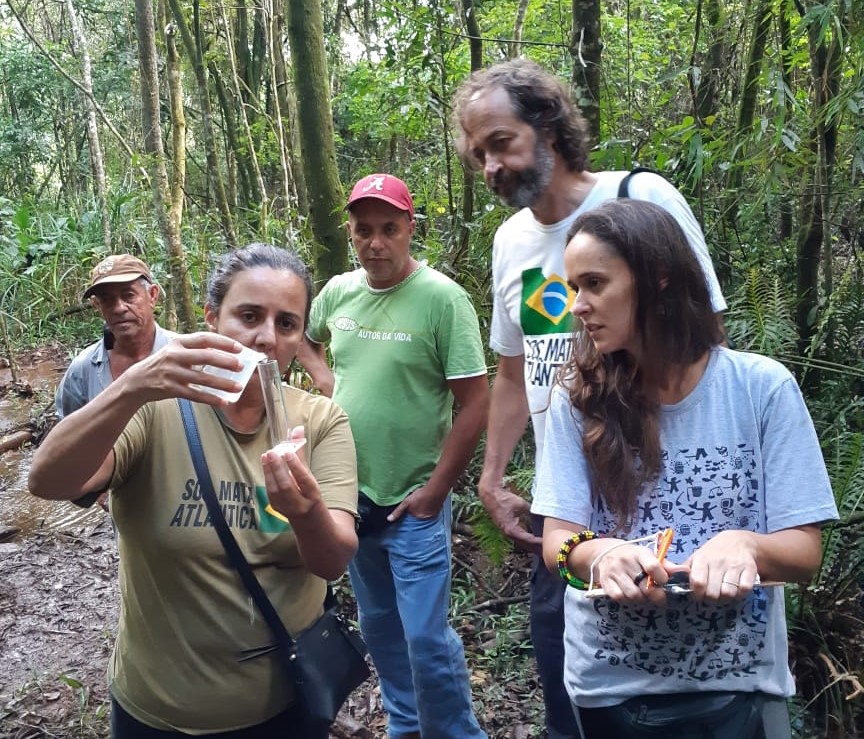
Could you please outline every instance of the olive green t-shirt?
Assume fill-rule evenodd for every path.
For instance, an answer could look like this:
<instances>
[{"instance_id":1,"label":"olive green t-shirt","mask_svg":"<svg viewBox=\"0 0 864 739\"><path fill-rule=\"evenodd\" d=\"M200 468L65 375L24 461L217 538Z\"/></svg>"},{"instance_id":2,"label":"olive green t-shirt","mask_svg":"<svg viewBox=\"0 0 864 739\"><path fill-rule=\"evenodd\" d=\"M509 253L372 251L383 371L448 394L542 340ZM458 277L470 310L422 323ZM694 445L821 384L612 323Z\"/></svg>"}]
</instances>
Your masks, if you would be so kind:
<instances>
[{"instance_id":1,"label":"olive green t-shirt","mask_svg":"<svg viewBox=\"0 0 864 739\"><path fill-rule=\"evenodd\" d=\"M274 639L230 563L203 502L183 429L176 399L147 404L134 416L115 445L116 465L112 479L111 510L119 533L121 610L116 641L109 668L110 689L119 704L137 720L161 730L178 730L193 734L235 729L261 723L289 707L293 690L275 653L241 662L242 650L272 644ZM266 422L253 434L239 434L228 427L214 408L203 404L193 404L213 485L232 533L290 633L307 628L321 612L327 584L304 569L290 525L268 514L260 456L271 446ZM347 417L331 400L284 386L285 400L292 426L303 425L306 433L305 460L317 480L325 506L356 513L357 488L355 452Z\"/></svg>"}]
</instances>

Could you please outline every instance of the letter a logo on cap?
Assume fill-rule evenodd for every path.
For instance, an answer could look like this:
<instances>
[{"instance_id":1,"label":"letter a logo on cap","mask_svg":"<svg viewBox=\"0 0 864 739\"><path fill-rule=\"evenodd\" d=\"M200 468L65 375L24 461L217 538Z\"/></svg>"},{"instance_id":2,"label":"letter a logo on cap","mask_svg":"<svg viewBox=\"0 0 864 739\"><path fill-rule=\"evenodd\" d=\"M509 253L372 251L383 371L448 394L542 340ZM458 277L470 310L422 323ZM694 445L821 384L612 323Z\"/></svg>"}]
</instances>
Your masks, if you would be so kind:
<instances>
[{"instance_id":1,"label":"letter a logo on cap","mask_svg":"<svg viewBox=\"0 0 864 739\"><path fill-rule=\"evenodd\" d=\"M362 189L362 191L367 193L371 190L374 189L380 192L384 190L384 182L386 175L382 175L378 176L371 176L368 181Z\"/></svg>"},{"instance_id":2,"label":"letter a logo on cap","mask_svg":"<svg viewBox=\"0 0 864 739\"><path fill-rule=\"evenodd\" d=\"M366 176L357 182L353 188L347 204L348 209L356 202L365 198L376 199L386 202L401 210L406 211L410 217L414 218L414 204L406 184L400 179L392 175L379 173Z\"/></svg>"}]
</instances>

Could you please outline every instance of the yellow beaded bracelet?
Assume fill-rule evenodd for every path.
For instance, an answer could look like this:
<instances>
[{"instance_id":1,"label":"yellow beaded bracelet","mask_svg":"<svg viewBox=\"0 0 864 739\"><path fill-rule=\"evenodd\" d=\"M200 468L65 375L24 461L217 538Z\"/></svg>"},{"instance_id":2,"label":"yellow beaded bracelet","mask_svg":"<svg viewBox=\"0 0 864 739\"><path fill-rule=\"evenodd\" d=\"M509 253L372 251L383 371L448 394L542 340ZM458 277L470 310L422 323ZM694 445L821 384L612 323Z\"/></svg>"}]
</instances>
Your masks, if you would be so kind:
<instances>
[{"instance_id":1,"label":"yellow beaded bracelet","mask_svg":"<svg viewBox=\"0 0 864 739\"><path fill-rule=\"evenodd\" d=\"M586 582L575 576L569 569L567 563L568 556L575 546L582 543L599 537L596 533L587 529L574 534L566 539L561 546L557 555L557 566L559 575L566 583L572 587L583 590L589 589Z\"/></svg>"}]
</instances>

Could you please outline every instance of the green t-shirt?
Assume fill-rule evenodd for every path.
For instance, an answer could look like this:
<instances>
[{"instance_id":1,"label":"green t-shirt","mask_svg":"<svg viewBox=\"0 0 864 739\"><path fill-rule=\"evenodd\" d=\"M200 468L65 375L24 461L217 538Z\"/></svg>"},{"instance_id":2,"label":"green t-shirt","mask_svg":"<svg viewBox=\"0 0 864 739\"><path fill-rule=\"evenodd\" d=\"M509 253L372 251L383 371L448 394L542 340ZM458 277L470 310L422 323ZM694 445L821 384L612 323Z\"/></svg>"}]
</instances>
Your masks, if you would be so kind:
<instances>
[{"instance_id":1,"label":"green t-shirt","mask_svg":"<svg viewBox=\"0 0 864 739\"><path fill-rule=\"evenodd\" d=\"M272 644L274 638L231 565L209 517L198 484L175 399L146 404L131 420L115 445L116 463L112 479L111 510L119 532L121 615L109 670L110 691L130 715L154 728L198 734L231 730L261 723L289 707L293 690L276 653L241 662L242 650ZM230 429L211 406L193 404L213 485L232 533L290 634L309 626L321 612L327 584L304 567L291 526L266 512L266 497L260 455L271 446L266 421L254 433L242 434ZM357 487L354 449L346 415L329 399L284 386L283 391L292 426L303 425L306 433L305 460L317 480L325 506L356 513Z\"/></svg>"},{"instance_id":2,"label":"green t-shirt","mask_svg":"<svg viewBox=\"0 0 864 739\"><path fill-rule=\"evenodd\" d=\"M360 490L381 506L394 504L428 481L438 461L446 437L452 425L453 397L446 381L486 374L486 369L477 316L466 292L456 283L428 266L422 265L399 284L383 291L369 288L363 269L333 277L314 300L307 332L310 339L321 344L329 340L334 363L335 385L333 398L348 414L357 449Z\"/></svg>"}]
</instances>

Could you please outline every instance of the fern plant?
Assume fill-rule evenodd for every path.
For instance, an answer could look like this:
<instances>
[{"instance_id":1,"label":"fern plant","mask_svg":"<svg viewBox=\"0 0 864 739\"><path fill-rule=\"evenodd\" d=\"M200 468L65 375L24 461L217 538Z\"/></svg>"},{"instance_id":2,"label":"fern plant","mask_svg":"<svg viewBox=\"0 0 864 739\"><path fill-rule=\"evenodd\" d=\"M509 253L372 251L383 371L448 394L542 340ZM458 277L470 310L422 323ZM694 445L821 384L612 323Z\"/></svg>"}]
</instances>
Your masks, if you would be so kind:
<instances>
[{"instance_id":1,"label":"fern plant","mask_svg":"<svg viewBox=\"0 0 864 739\"><path fill-rule=\"evenodd\" d=\"M730 309L726 324L728 336L736 348L773 356L792 351L796 342L796 330L792 306L788 296L788 290L779 276L761 267L751 267L746 272L743 287L730 301Z\"/></svg>"}]
</instances>

